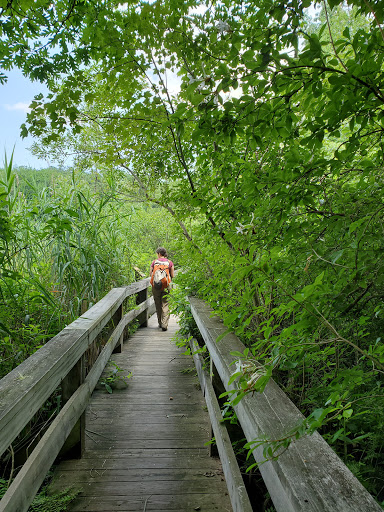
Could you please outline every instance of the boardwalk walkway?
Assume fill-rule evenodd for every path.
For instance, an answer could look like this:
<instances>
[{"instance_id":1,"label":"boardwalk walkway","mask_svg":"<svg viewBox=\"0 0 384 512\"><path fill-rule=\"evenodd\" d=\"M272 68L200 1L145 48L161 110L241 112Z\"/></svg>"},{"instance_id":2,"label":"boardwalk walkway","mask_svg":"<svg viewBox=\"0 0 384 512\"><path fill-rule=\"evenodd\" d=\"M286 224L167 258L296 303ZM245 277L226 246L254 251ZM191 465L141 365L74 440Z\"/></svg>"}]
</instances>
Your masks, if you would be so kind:
<instances>
[{"instance_id":1,"label":"boardwalk walkway","mask_svg":"<svg viewBox=\"0 0 384 512\"><path fill-rule=\"evenodd\" d=\"M60 490L71 485L82 489L69 511L73 512L184 511L210 511L231 512L231 506L219 461L210 457L208 448L203 444L210 439L209 418L195 373L192 359L182 354L183 350L178 348L170 340L178 328L175 318L171 318L169 329L165 333L158 329L156 317L151 317L148 328L139 329L125 344L122 354L113 354L112 359L122 368L134 374L127 387L109 394L102 390L95 391L87 411L87 433L85 455L81 460L62 461L57 470L51 490Z\"/></svg>"}]
</instances>

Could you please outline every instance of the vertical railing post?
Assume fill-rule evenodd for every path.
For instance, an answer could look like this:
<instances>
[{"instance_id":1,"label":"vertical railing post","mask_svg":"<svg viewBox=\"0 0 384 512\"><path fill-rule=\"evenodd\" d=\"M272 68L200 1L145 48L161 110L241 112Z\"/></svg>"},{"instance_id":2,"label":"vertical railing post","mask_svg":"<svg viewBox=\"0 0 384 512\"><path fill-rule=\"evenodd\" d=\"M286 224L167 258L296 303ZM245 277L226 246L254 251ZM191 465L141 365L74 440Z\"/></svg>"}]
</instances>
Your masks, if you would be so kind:
<instances>
[{"instance_id":1,"label":"vertical railing post","mask_svg":"<svg viewBox=\"0 0 384 512\"><path fill-rule=\"evenodd\" d=\"M217 370L213 362L212 357L210 357L210 376L213 387L214 387L215 381L219 378ZM218 457L219 455L218 449L216 444L209 444L209 452L211 457ZM211 424L210 427L210 432L211 440L214 436L214 434L213 429Z\"/></svg>"},{"instance_id":2,"label":"vertical railing post","mask_svg":"<svg viewBox=\"0 0 384 512\"><path fill-rule=\"evenodd\" d=\"M123 305L121 305L116 311L112 318L113 328L114 329L115 329L121 320L123 316ZM124 334L125 333L122 333L119 340L116 345L113 351L113 353L121 353L123 348Z\"/></svg>"},{"instance_id":3,"label":"vertical railing post","mask_svg":"<svg viewBox=\"0 0 384 512\"><path fill-rule=\"evenodd\" d=\"M60 452L59 457L66 459L77 459L81 458L85 447L85 413L83 413L77 422L69 435ZM69 400L72 395L84 381L85 377L85 359L83 355L62 381L61 385L62 395L62 406Z\"/></svg>"},{"instance_id":4,"label":"vertical railing post","mask_svg":"<svg viewBox=\"0 0 384 512\"><path fill-rule=\"evenodd\" d=\"M148 325L148 309L147 309L141 313L137 318L141 327L147 327ZM148 288L145 288L145 289L137 293L136 304L138 305L147 300L148 296Z\"/></svg>"},{"instance_id":5,"label":"vertical railing post","mask_svg":"<svg viewBox=\"0 0 384 512\"><path fill-rule=\"evenodd\" d=\"M81 301L80 312L82 316L88 309L88 303L87 298L83 298Z\"/></svg>"}]
</instances>

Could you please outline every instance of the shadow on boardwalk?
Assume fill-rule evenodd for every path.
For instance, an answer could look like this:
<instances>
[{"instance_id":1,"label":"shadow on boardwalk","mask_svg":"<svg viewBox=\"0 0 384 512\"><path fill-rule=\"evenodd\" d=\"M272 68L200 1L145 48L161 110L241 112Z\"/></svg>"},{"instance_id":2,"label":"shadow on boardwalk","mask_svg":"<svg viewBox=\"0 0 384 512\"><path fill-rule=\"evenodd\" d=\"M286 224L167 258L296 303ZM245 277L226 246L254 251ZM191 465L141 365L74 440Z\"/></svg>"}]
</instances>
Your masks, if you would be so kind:
<instances>
[{"instance_id":1,"label":"shadow on boardwalk","mask_svg":"<svg viewBox=\"0 0 384 512\"><path fill-rule=\"evenodd\" d=\"M219 460L210 457L208 448L204 445L210 438L210 427L208 415L195 372L192 358L182 354L183 350L176 347L171 338L178 329L176 319L172 316L168 331L164 332L157 328L156 315L150 319L148 328L139 329L125 344L122 354L113 354L111 359L127 372L132 371L133 376L127 387L109 394L102 390L95 391L86 414L86 450L82 460L63 461L57 468L51 490L55 491L72 486L82 490L69 510L73 512L184 511L198 510L228 512L232 510Z\"/></svg>"}]
</instances>

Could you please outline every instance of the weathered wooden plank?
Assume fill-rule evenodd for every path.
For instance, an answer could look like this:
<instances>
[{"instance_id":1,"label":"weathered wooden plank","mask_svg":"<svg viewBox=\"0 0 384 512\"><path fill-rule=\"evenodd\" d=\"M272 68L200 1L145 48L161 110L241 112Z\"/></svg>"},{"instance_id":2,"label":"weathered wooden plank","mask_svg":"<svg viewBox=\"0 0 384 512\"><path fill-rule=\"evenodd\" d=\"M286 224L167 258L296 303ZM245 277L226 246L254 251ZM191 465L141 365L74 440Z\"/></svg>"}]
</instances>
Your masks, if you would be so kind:
<instances>
[{"instance_id":1,"label":"weathered wooden plank","mask_svg":"<svg viewBox=\"0 0 384 512\"><path fill-rule=\"evenodd\" d=\"M138 350L137 353L132 350L126 358L121 360L129 362L133 362L144 367L150 368L151 365L143 359L138 358L146 357L152 360L154 366L163 366L167 365L176 367L178 365L184 364L186 368L190 367L189 363L185 361L185 356L176 354L172 354L171 352L163 352L154 350L151 352L144 351L141 355ZM118 361L119 359L114 356L114 360Z\"/></svg>"},{"instance_id":2,"label":"weathered wooden plank","mask_svg":"<svg viewBox=\"0 0 384 512\"><path fill-rule=\"evenodd\" d=\"M130 380L128 383L120 382L112 385L115 387L113 394L116 395L112 398L107 396L107 391L103 390L103 386L98 386L95 401L100 400L108 400L108 397L113 402L115 401L124 400L123 392L126 387L134 394L138 391L142 394L130 403L156 403L155 400L161 400L165 399L165 403L177 399L182 400L186 403L201 403L201 401L195 394L196 389L201 389L192 382L186 384L185 391L181 391L177 386L162 386L157 389L157 392L151 394L151 388L147 385L141 392L139 383L135 383L135 386Z\"/></svg>"},{"instance_id":3,"label":"weathered wooden plank","mask_svg":"<svg viewBox=\"0 0 384 512\"><path fill-rule=\"evenodd\" d=\"M91 457L88 451L89 458L82 457L82 459L61 461L58 472L83 470L91 472L96 470L102 472L105 470L126 470L128 468L136 473L140 477L143 470L168 470L177 471L186 469L191 470L216 471L218 466L217 461L206 456L203 457L194 455L190 455L191 450L184 450L183 456L175 458L174 451L169 453L167 457L152 457L149 452L145 457L145 452L140 451L138 455L132 455L128 457L115 458L111 457L111 452L110 450L102 456L97 457L95 456Z\"/></svg>"},{"instance_id":4,"label":"weathered wooden plank","mask_svg":"<svg viewBox=\"0 0 384 512\"><path fill-rule=\"evenodd\" d=\"M105 468L97 470L93 468L91 470L85 469L81 470L77 469L65 470L61 469L55 472L54 480L58 489L67 485L71 486L76 483L80 485L91 483L102 483L107 479L112 483L120 482L124 484L145 480L157 482L167 481L179 482L183 480L188 481L194 481L205 486L205 492L209 491L208 478L210 485L214 485L218 488L227 490L223 478L223 472L220 470L208 470L204 467L196 468L175 468L171 467L165 468L141 468L139 472L135 466L130 464L128 468L110 469ZM53 491L54 487L53 485L50 490Z\"/></svg>"},{"instance_id":5,"label":"weathered wooden plank","mask_svg":"<svg viewBox=\"0 0 384 512\"><path fill-rule=\"evenodd\" d=\"M140 329L135 333L134 342L135 344L131 346L131 350L135 353L139 353L140 344L143 344L143 350L148 351L158 350L160 351L173 352L171 346L165 345L165 346L158 342L164 339L169 339L169 335L167 331L165 333L158 328L152 330ZM183 349L179 349L175 352L180 352L180 356L183 352ZM130 344L133 338L129 338L128 343ZM146 331L145 334L141 331ZM143 343L145 340L145 344Z\"/></svg>"},{"instance_id":6,"label":"weathered wooden plank","mask_svg":"<svg viewBox=\"0 0 384 512\"><path fill-rule=\"evenodd\" d=\"M136 364L133 373L133 378L136 382L136 377L150 377L154 378L158 376L161 377L166 376L167 371L166 367L152 365L152 366L144 368L144 367L139 368ZM185 367L182 365L175 365L168 369L168 373L174 376L179 376L185 374ZM132 365L130 364L125 367L128 371L132 371ZM114 357L113 360L121 367L122 367L120 363Z\"/></svg>"},{"instance_id":7,"label":"weathered wooden plank","mask_svg":"<svg viewBox=\"0 0 384 512\"><path fill-rule=\"evenodd\" d=\"M68 372L77 362L88 346L88 335L86 331L74 330L66 328L43 347L11 372L0 381L0 429L1 433L0 444L0 454L5 450L57 387Z\"/></svg>"},{"instance_id":8,"label":"weathered wooden plank","mask_svg":"<svg viewBox=\"0 0 384 512\"><path fill-rule=\"evenodd\" d=\"M145 414L158 413L158 415L171 415L175 413L182 413L191 416L192 414L197 415L201 418L201 413L205 410L205 406L200 404L174 404L173 401L169 401L169 404L163 404L154 410L153 404L125 404L121 414L130 413L141 413ZM103 405L103 411L109 412L112 418L116 411L116 404L112 402L106 401ZM98 410L91 401L92 410Z\"/></svg>"},{"instance_id":9,"label":"weathered wooden plank","mask_svg":"<svg viewBox=\"0 0 384 512\"><path fill-rule=\"evenodd\" d=\"M184 354L180 352L176 354L174 351L158 349L155 345L153 349L140 351L140 347L130 347L128 342L128 349L129 351L124 359L134 361L139 365L149 366L147 358L151 359L153 364L158 365L164 365L168 363L179 362L179 363L183 362L187 367L191 365L190 361L187 360ZM145 345L146 339L141 342Z\"/></svg>"},{"instance_id":10,"label":"weathered wooden plank","mask_svg":"<svg viewBox=\"0 0 384 512\"><path fill-rule=\"evenodd\" d=\"M138 352L131 351L126 358L120 360L134 363L140 365L149 369L152 365L145 361L145 359L138 359L145 357L152 361L154 367L160 366L159 367L167 365L176 368L180 366L182 370L184 364L184 368L189 368L190 364L185 360L185 356L176 354L172 354L171 352L163 352L154 350L150 352L144 350L142 354ZM118 361L119 359L114 356L114 360Z\"/></svg>"},{"instance_id":11,"label":"weathered wooden plank","mask_svg":"<svg viewBox=\"0 0 384 512\"><path fill-rule=\"evenodd\" d=\"M186 388L184 392L184 384L181 390L179 386L182 381L180 378L178 383L174 381L169 383L161 382L159 388L152 383L152 386L147 382L143 384L135 378L134 373L135 372L130 369L126 371L132 371L132 378L125 382L126 385L122 385L116 389L114 395L108 398L117 399L124 397L125 388L131 390L132 394L138 389L142 387L142 393L150 395L153 394L161 394L165 395L169 390L174 390L176 394L183 395L189 398L190 392L200 388L195 379L192 379L186 376ZM95 393L95 399L105 397L105 392L102 387L98 387ZM104 375L108 375L107 371Z\"/></svg>"},{"instance_id":12,"label":"weathered wooden plank","mask_svg":"<svg viewBox=\"0 0 384 512\"><path fill-rule=\"evenodd\" d=\"M186 359L184 355L167 352L156 351L148 352L144 351L144 353L136 352L128 348L129 352L125 358L113 358L117 361L125 361L128 363L135 363L139 369L146 369L150 370L152 366L158 369L166 367L173 369L178 369L180 366L180 371L185 367L186 369L191 367L191 364Z\"/></svg>"},{"instance_id":13,"label":"weathered wooden plank","mask_svg":"<svg viewBox=\"0 0 384 512\"><path fill-rule=\"evenodd\" d=\"M154 359L154 355L158 357L158 362L166 362L168 358L174 358L181 361L184 357L184 361L186 363L185 358L182 353L177 353L167 348L159 348L155 345L149 349L145 348L141 351L139 347L131 349L126 359L136 360L135 359L140 357L144 363L143 355ZM144 339L143 338L142 342L144 346L148 340Z\"/></svg>"},{"instance_id":14,"label":"weathered wooden plank","mask_svg":"<svg viewBox=\"0 0 384 512\"><path fill-rule=\"evenodd\" d=\"M145 480L133 481L118 480L112 481L108 478L96 480L91 478L83 482L72 480L72 472L67 472L69 477L62 482L52 482L51 487L52 493L69 485L75 489L81 490L80 496L84 497L87 496L106 496L111 495L128 497L135 496L147 496L155 494L159 495L180 496L187 494L210 494L211 490L211 486L217 487L217 492L227 492L225 484L226 483L217 478L213 482L213 478L197 479L191 479L187 481L179 480L169 480L161 481L149 479Z\"/></svg>"},{"instance_id":15,"label":"weathered wooden plank","mask_svg":"<svg viewBox=\"0 0 384 512\"><path fill-rule=\"evenodd\" d=\"M71 324L72 329L85 329L90 332L95 331L100 324L101 319L109 316L108 320L111 319L113 314L124 301L128 297L140 292L144 289L148 288L149 282L149 277L140 281L131 284L126 287L116 288L113 289L97 303Z\"/></svg>"},{"instance_id":16,"label":"weathered wooden plank","mask_svg":"<svg viewBox=\"0 0 384 512\"><path fill-rule=\"evenodd\" d=\"M169 389L164 388L152 393L147 389L139 396L135 395L135 391L138 387L130 386L128 381L127 389L128 387L132 392L132 399L131 403L152 403L156 403L157 399L162 401L157 403L168 403L170 398L183 400L187 403L201 403L200 397L192 394L197 388L193 387L188 389L188 391L182 391L174 387ZM120 389L116 389L113 394L113 396L108 395L101 389L95 392L94 402L107 400L112 402L126 399L125 398L124 391L124 386ZM170 395L169 391L171 390L175 391Z\"/></svg>"},{"instance_id":17,"label":"weathered wooden plank","mask_svg":"<svg viewBox=\"0 0 384 512\"><path fill-rule=\"evenodd\" d=\"M35 495L68 436L85 409L92 392L124 328L124 322L121 322L106 344L84 382L69 399L53 422L16 477L0 502L0 512L26 512Z\"/></svg>"},{"instance_id":18,"label":"weathered wooden plank","mask_svg":"<svg viewBox=\"0 0 384 512\"><path fill-rule=\"evenodd\" d=\"M168 368L168 374L156 374L156 389L178 387L181 383L185 386L194 388L199 387L199 382L196 376L188 374L183 374L180 372L175 373L177 374L171 373ZM135 372L127 383L132 391L135 387L139 387L142 389L154 389L154 381L153 376L143 375L137 376ZM127 372L132 369L127 365L127 368L122 368ZM108 374L108 368L104 373Z\"/></svg>"},{"instance_id":19,"label":"weathered wooden plank","mask_svg":"<svg viewBox=\"0 0 384 512\"><path fill-rule=\"evenodd\" d=\"M184 364L178 363L173 361L171 365L170 363L147 365L135 364L135 369L133 373L133 378L135 379L138 377L162 377L170 374L176 377L186 374L194 375L190 373L189 374L190 366L186 367ZM125 367L125 368L130 371L132 370L132 364L134 364L130 361ZM113 359L119 366L124 367L119 360L118 361L114 356Z\"/></svg>"},{"instance_id":20,"label":"weathered wooden plank","mask_svg":"<svg viewBox=\"0 0 384 512\"><path fill-rule=\"evenodd\" d=\"M172 458L184 461L190 457L193 457L202 462L206 460L210 450L205 446L197 448L192 449L183 448L179 449L171 448L166 449L164 448L154 451L149 448L130 448L116 449L110 448L103 450L87 449L85 452L82 460L89 459L95 460L100 459L105 460L109 457L113 459L123 459L127 461L131 460L131 458L137 458L135 459L152 457L154 459Z\"/></svg>"},{"instance_id":21,"label":"weathered wooden plank","mask_svg":"<svg viewBox=\"0 0 384 512\"><path fill-rule=\"evenodd\" d=\"M179 496L150 495L141 497L134 496L130 497L113 496L107 497L96 497L78 498L71 508L71 512L141 512L145 511L160 512L190 512L196 510L211 512L230 512L229 502L227 497L221 493L203 494L186 494Z\"/></svg>"},{"instance_id":22,"label":"weathered wooden plank","mask_svg":"<svg viewBox=\"0 0 384 512\"><path fill-rule=\"evenodd\" d=\"M153 395L164 396L168 399L171 397L176 398L174 397L178 396L186 398L190 398L195 392L200 387L196 387L195 383L191 382L185 386L185 391L181 392L177 386L173 385L166 386L166 385L159 386L157 390L158 392ZM113 384L114 390L114 394L120 393L124 388L128 387L132 393L138 392L142 393L144 399L151 396L151 388L153 391L153 386L144 386L142 392L140 388L140 383L136 382L134 384L131 380L126 383L119 381L115 384ZM103 387L98 385L97 388L99 395L97 396L103 397L107 393ZM116 401L120 398L116 397ZM141 400L138 401L141 403Z\"/></svg>"},{"instance_id":23,"label":"weathered wooden plank","mask_svg":"<svg viewBox=\"0 0 384 512\"><path fill-rule=\"evenodd\" d=\"M74 366L94 339L111 318L113 314L122 303L125 298L148 286L148 278L127 287L113 289L100 301L81 317L67 327L30 357L6 376L0 380L0 430L2 434L0 440L0 455L8 447L26 424L59 385L62 380ZM125 325L152 304L154 298L150 298L137 309L130 312L124 316Z\"/></svg>"},{"instance_id":24,"label":"weathered wooden plank","mask_svg":"<svg viewBox=\"0 0 384 512\"><path fill-rule=\"evenodd\" d=\"M178 411L174 411L174 414L157 416L154 411L153 415L141 414L137 415L133 412L130 416L126 415L116 420L111 420L111 413L109 417L105 416L102 417L93 421L87 420L87 429L93 431L102 432L112 426L117 429L124 430L134 430L147 423L152 425L154 429L171 429L182 430L187 424L192 425L191 429L201 425L201 420L199 416L184 414L180 417ZM202 426L202 428L209 428L204 426Z\"/></svg>"},{"instance_id":25,"label":"weathered wooden plank","mask_svg":"<svg viewBox=\"0 0 384 512\"><path fill-rule=\"evenodd\" d=\"M123 304L121 304L117 310L115 312L112 317L112 331L118 325L123 318ZM120 337L118 342L117 342L113 351L115 353L120 353L122 352L123 340L124 336L123 331Z\"/></svg>"},{"instance_id":26,"label":"weathered wooden plank","mask_svg":"<svg viewBox=\"0 0 384 512\"><path fill-rule=\"evenodd\" d=\"M151 427L150 432L146 432L146 437L151 436L154 438L164 438L174 436L193 435L201 434L201 432L209 432L208 425L197 421L193 422L188 418L183 417L179 418L178 417L165 418L166 421L162 422L155 421L150 423ZM132 417L132 421L127 420L125 421L97 422L90 423L87 425L89 432L96 432L102 434L110 439L115 439L120 434L125 438L128 436L133 439L143 435L143 421L141 423ZM112 425L113 431L110 430Z\"/></svg>"},{"instance_id":27,"label":"weathered wooden plank","mask_svg":"<svg viewBox=\"0 0 384 512\"><path fill-rule=\"evenodd\" d=\"M128 346L130 346L130 351L135 355L140 355L140 344L146 353L149 352L154 352L159 351L159 353L165 352L166 353L172 353L176 355L182 356L184 351L182 349L172 350L172 346L164 345L160 342L164 339L169 340L169 336L168 331L163 332L158 329L154 330L150 336L147 333L146 335L140 334L141 329L135 333L135 337L128 340Z\"/></svg>"},{"instance_id":28,"label":"weathered wooden plank","mask_svg":"<svg viewBox=\"0 0 384 512\"><path fill-rule=\"evenodd\" d=\"M155 405L157 413L164 416L181 411L189 417L194 413L199 414L204 411L205 406L196 398L192 401L188 401L181 399L178 400L177 397L172 400L168 398L156 404L149 400L145 400L141 401L137 398L126 406L123 399L110 401L107 396L105 400L97 399L91 404L95 408L109 410L111 414L116 414L116 410L124 407L124 414L148 413L148 416L152 417L153 409ZM127 419L129 420L129 415Z\"/></svg>"},{"instance_id":29,"label":"weathered wooden plank","mask_svg":"<svg viewBox=\"0 0 384 512\"><path fill-rule=\"evenodd\" d=\"M65 441L60 453L61 457L72 458L80 458L85 448L85 415L83 412L73 429ZM72 395L80 386L84 382L85 374L85 356L83 355L63 380L61 385L62 395L62 400L63 406L69 400Z\"/></svg>"},{"instance_id":30,"label":"weathered wooden plank","mask_svg":"<svg viewBox=\"0 0 384 512\"><path fill-rule=\"evenodd\" d=\"M182 403L197 404L201 403L196 394L182 392L168 393L159 393L149 394L151 393L144 394L144 393L139 396L133 394L130 401L131 406L137 403L140 404L149 404L166 405L171 401L174 404ZM102 405L103 402L107 401L107 402L119 404L118 402L125 403L125 396L123 395L111 397L106 394L97 393L93 401L94 405ZM117 395L118 391L114 391L114 395Z\"/></svg>"},{"instance_id":31,"label":"weathered wooden plank","mask_svg":"<svg viewBox=\"0 0 384 512\"><path fill-rule=\"evenodd\" d=\"M173 449L176 451L180 449L188 449L203 448L205 443L210 440L210 436L206 435L202 440L202 436L187 438L155 439L147 439L144 435L142 439L130 439L114 440L104 439L99 436L91 434L92 440L88 435L86 439L86 449L92 448L93 450L120 449L146 449L150 450L167 449Z\"/></svg>"},{"instance_id":32,"label":"weathered wooden plank","mask_svg":"<svg viewBox=\"0 0 384 512\"><path fill-rule=\"evenodd\" d=\"M54 421L17 476L0 502L0 512L23 512L27 510L45 476L52 464L65 440L68 436L80 415L85 408L88 399L91 393L87 385L83 384L71 398Z\"/></svg>"},{"instance_id":33,"label":"weathered wooden plank","mask_svg":"<svg viewBox=\"0 0 384 512\"><path fill-rule=\"evenodd\" d=\"M204 371L202 358L198 352L199 347L196 341L192 338L190 345L202 389L207 405L218 451L222 465L232 506L234 512L252 512L252 508L238 465L226 427L222 422L222 417L220 408L211 382L206 372Z\"/></svg>"},{"instance_id":34,"label":"weathered wooden plank","mask_svg":"<svg viewBox=\"0 0 384 512\"><path fill-rule=\"evenodd\" d=\"M153 363L146 363L139 361L134 357L128 357L124 359L115 357L121 354L117 354L112 356L112 360L117 363L120 367L132 371L132 365L135 365L135 372L133 372L133 376L139 375L144 376L153 376L154 371L156 376L167 375L170 371L182 375L190 373L192 371L190 365L185 362L182 357L172 357L169 355L163 356L159 355L157 360L153 360L154 355L148 355L148 359L153 361Z\"/></svg>"},{"instance_id":35,"label":"weathered wooden plank","mask_svg":"<svg viewBox=\"0 0 384 512\"><path fill-rule=\"evenodd\" d=\"M87 425L89 429L107 429L111 424L120 429L139 428L146 423L150 423L153 428L174 428L182 430L185 425L201 425L201 419L192 414L179 414L177 411L170 419L169 415L162 415L159 417L155 410L152 414L145 413L143 414L137 414L135 411L130 414L122 415L116 419L111 419L111 414L106 413L96 419L87 419Z\"/></svg>"},{"instance_id":36,"label":"weathered wooden plank","mask_svg":"<svg viewBox=\"0 0 384 512\"><path fill-rule=\"evenodd\" d=\"M142 327L147 327L148 323L148 309L147 309L141 313L138 317L139 325ZM148 296L148 288L145 288L137 294L136 302L139 304L147 300Z\"/></svg>"},{"instance_id":37,"label":"weathered wooden plank","mask_svg":"<svg viewBox=\"0 0 384 512\"><path fill-rule=\"evenodd\" d=\"M174 441L180 446L187 448L190 446L195 447L203 446L206 441L210 440L210 433L208 429L205 430L205 438L201 442L201 431L197 423L194 428L189 428L184 424L184 430L160 428L158 427L145 433L145 440L143 440L143 426L140 431L139 427L133 429L121 428L120 432L110 433L111 427L103 429L99 427L88 430L88 434L92 441L99 445L108 442L112 445L119 445L127 443L123 446L127 447L130 443L131 446L140 447L141 441L148 441L147 445L142 444L150 449L152 441L157 444L164 443L168 444L168 441ZM185 444L180 443L185 439ZM128 443L125 439L129 439ZM91 442L87 444L91 445Z\"/></svg>"},{"instance_id":38,"label":"weathered wooden plank","mask_svg":"<svg viewBox=\"0 0 384 512\"><path fill-rule=\"evenodd\" d=\"M160 350L151 350L148 354L143 350L138 351L130 366L130 357L124 358L136 346L145 347L146 339L135 334L124 346L123 354L114 354L113 359L122 367L133 371L134 376L125 389L118 390L111 395L99 391L95 392L87 411L88 426L85 455L81 461L74 461L77 466L60 465L58 470L61 477L55 481L58 490L73 482L82 487L83 491L70 510L92 510L93 503L97 508L102 503L101 510L121 510L121 504L141 512L146 505L146 510L183 510L189 507L196 496L195 507L206 506L206 510L231 510L219 462L209 458L209 449L205 444L210 438L209 422L204 400L196 386L196 379L181 373L175 380L171 364L167 365L168 377L153 376L135 380L135 368L144 358L152 367L156 365ZM176 325L171 324L166 336L156 338L159 345L168 344L167 355L171 362L179 350L168 342ZM110 493L114 497L110 502L107 497ZM87 505L82 495L87 497ZM180 357L186 361L185 355ZM187 391L183 389L185 382Z\"/></svg>"},{"instance_id":39,"label":"weathered wooden plank","mask_svg":"<svg viewBox=\"0 0 384 512\"><path fill-rule=\"evenodd\" d=\"M338 509L346 512L367 511L372 512L382 510L379 506L318 433L302 438L293 444L275 461L262 464L260 470L276 509L283 512L333 512ZM248 441L267 436L273 439L278 439L302 420L303 416L272 379L263 393L246 396L235 408L239 420ZM230 365L236 358L229 353L234 350L243 352L245 347L235 335L229 333L217 344L217 337L226 330L218 318L212 316L212 310L199 299L191 297L190 302L193 315L226 389L236 389L236 384L227 385L233 369ZM263 460L262 448L255 451L255 458L259 461Z\"/></svg>"}]
</instances>

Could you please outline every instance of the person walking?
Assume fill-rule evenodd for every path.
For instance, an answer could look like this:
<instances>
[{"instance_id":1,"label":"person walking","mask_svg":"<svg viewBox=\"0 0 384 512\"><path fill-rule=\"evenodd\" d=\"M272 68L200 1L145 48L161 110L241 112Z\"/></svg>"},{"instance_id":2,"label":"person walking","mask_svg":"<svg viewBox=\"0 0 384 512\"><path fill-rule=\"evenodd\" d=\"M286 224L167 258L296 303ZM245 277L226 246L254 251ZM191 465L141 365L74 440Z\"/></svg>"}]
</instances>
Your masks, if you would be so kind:
<instances>
[{"instance_id":1,"label":"person walking","mask_svg":"<svg viewBox=\"0 0 384 512\"><path fill-rule=\"evenodd\" d=\"M169 317L168 295L169 296L171 282L174 276L174 265L172 261L167 258L167 252L165 248L159 247L156 251L157 255L157 259L152 262L150 272L152 291L155 303L159 327L164 331L166 331L168 327ZM162 277L162 281L159 281L160 277Z\"/></svg>"}]
</instances>

